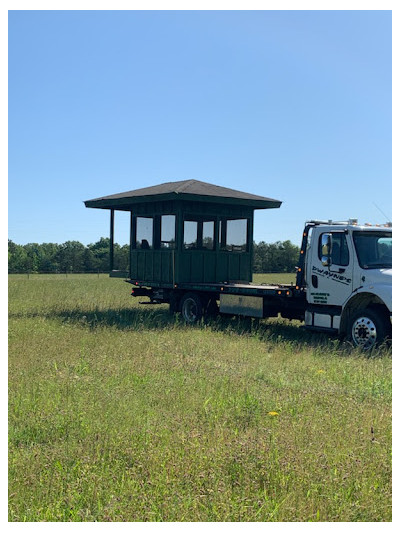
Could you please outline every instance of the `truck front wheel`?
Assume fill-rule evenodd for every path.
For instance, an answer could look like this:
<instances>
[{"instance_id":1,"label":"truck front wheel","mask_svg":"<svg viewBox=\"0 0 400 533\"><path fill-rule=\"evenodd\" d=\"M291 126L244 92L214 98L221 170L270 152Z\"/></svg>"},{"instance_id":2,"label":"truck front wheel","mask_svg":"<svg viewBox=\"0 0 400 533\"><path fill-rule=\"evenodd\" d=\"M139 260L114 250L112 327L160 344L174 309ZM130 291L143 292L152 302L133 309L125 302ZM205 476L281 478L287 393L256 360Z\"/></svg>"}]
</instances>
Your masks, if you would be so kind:
<instances>
[{"instance_id":1,"label":"truck front wheel","mask_svg":"<svg viewBox=\"0 0 400 533\"><path fill-rule=\"evenodd\" d=\"M193 292L189 292L183 296L181 302L180 306L182 315L185 322L191 324L196 322L200 320L203 315L204 308L203 307L203 303L199 295Z\"/></svg>"},{"instance_id":2,"label":"truck front wheel","mask_svg":"<svg viewBox=\"0 0 400 533\"><path fill-rule=\"evenodd\" d=\"M378 312L375 309L367 308L353 314L349 322L348 336L354 345L364 350L368 350L377 345L383 342L386 337L390 334L390 322L387 317Z\"/></svg>"}]
</instances>

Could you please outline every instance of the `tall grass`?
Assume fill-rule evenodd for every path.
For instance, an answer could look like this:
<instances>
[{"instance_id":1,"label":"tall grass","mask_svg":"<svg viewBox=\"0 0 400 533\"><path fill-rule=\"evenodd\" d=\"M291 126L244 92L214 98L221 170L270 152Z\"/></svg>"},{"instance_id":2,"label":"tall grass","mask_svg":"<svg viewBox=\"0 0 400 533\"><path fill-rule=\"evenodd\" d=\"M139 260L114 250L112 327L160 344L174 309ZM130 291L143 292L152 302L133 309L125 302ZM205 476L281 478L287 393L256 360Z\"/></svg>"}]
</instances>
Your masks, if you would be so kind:
<instances>
[{"instance_id":1,"label":"tall grass","mask_svg":"<svg viewBox=\"0 0 400 533\"><path fill-rule=\"evenodd\" d=\"M306 333L297 322L243 320L219 317L188 328L179 317L170 315L166 306L142 306L130 296L129 286L120 280L99 276L9 276L9 521L391 521L391 353L385 348L367 356L332 338Z\"/></svg>"}]
</instances>

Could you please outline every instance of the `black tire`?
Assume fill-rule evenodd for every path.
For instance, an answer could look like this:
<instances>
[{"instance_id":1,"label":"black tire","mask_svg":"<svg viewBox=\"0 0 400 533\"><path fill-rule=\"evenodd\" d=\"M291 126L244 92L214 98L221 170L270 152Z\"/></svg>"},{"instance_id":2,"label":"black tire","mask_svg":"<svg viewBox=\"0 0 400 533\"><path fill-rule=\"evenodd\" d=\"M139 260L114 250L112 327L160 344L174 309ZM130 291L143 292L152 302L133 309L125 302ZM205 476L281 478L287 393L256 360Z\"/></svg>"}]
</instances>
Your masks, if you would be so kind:
<instances>
[{"instance_id":1,"label":"black tire","mask_svg":"<svg viewBox=\"0 0 400 533\"><path fill-rule=\"evenodd\" d=\"M205 309L205 315L212 317L213 317L219 314L219 307L216 300L214 298L210 298Z\"/></svg>"},{"instance_id":2,"label":"black tire","mask_svg":"<svg viewBox=\"0 0 400 533\"><path fill-rule=\"evenodd\" d=\"M193 292L190 292L183 295L180 304L180 308L182 316L185 322L189 324L192 324L198 321L202 318L204 312L204 308L203 303L199 295Z\"/></svg>"},{"instance_id":3,"label":"black tire","mask_svg":"<svg viewBox=\"0 0 400 533\"><path fill-rule=\"evenodd\" d=\"M172 293L170 297L169 308L170 315L176 313L180 311L180 304L179 295L174 293Z\"/></svg>"},{"instance_id":4,"label":"black tire","mask_svg":"<svg viewBox=\"0 0 400 533\"><path fill-rule=\"evenodd\" d=\"M386 314L382 313L375 309L367 308L353 314L349 320L348 329L348 337L355 346L365 350L369 350L383 342L390 334L390 321Z\"/></svg>"}]
</instances>

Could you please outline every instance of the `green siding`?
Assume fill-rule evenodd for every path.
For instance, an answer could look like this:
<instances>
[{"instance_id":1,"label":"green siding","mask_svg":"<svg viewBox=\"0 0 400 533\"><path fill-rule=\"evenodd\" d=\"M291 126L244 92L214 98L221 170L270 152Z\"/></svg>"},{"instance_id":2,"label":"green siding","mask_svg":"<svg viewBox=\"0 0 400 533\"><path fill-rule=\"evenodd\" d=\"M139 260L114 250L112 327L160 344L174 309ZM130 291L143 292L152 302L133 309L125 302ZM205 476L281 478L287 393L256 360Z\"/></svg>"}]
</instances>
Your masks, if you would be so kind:
<instances>
[{"instance_id":1,"label":"green siding","mask_svg":"<svg viewBox=\"0 0 400 533\"><path fill-rule=\"evenodd\" d=\"M236 281L252 281L252 247L253 209L239 205L209 204L191 201L162 201L153 203L148 203L133 206L132 232L136 228L135 216L156 216L154 226L156 234L159 229L159 216L163 214L176 214L176 249L158 249L144 250L135 248L135 237L131 241L131 279L141 281L171 285L175 283L212 283ZM183 220L189 217L196 217L200 220L215 220L215 250L183 250ZM218 238L218 226L220 218L245 218L249 219L248 228L248 252L232 252L219 249ZM155 233L153 241L157 247L157 237Z\"/></svg>"},{"instance_id":2,"label":"green siding","mask_svg":"<svg viewBox=\"0 0 400 533\"><path fill-rule=\"evenodd\" d=\"M166 283L173 283L173 278L172 251L166 250L135 250L131 250L131 279L142 281L150 281Z\"/></svg>"},{"instance_id":3,"label":"green siding","mask_svg":"<svg viewBox=\"0 0 400 533\"><path fill-rule=\"evenodd\" d=\"M216 282L217 281L216 276L216 255L214 252L210 252L212 253L205 254L204 261L204 282L208 282L208 280L212 280Z\"/></svg>"}]
</instances>

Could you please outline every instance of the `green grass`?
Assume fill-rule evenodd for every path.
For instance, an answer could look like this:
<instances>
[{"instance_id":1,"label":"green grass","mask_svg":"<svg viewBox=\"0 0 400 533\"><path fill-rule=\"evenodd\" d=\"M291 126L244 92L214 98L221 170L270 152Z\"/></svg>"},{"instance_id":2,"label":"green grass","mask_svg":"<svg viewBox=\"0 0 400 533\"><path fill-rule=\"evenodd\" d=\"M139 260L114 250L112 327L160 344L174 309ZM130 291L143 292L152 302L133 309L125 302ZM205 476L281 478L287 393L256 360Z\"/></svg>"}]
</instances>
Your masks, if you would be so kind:
<instances>
[{"instance_id":1,"label":"green grass","mask_svg":"<svg viewBox=\"0 0 400 533\"><path fill-rule=\"evenodd\" d=\"M295 322L275 320L258 322L219 317L190 328L178 316L171 316L166 306L141 306L131 297L128 283L98 275L20 276L9 276L9 521L391 521L391 353L385 348L366 356L333 338L307 333ZM276 282L276 277L255 276L255 282Z\"/></svg>"}]
</instances>

